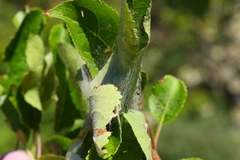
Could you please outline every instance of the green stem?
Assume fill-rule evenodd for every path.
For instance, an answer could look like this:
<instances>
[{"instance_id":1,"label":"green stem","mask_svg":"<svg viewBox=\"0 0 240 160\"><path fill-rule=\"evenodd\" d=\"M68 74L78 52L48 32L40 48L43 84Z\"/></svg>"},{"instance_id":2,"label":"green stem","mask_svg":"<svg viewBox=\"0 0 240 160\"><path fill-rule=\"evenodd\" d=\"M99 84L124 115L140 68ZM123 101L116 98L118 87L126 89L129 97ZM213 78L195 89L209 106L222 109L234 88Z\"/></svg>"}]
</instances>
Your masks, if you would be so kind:
<instances>
[{"instance_id":1,"label":"green stem","mask_svg":"<svg viewBox=\"0 0 240 160\"><path fill-rule=\"evenodd\" d=\"M41 154L42 149L41 142L41 135L39 129L36 133L36 137L37 141L36 146L37 144L36 151L36 158L42 157L41 156L42 152Z\"/></svg>"},{"instance_id":2,"label":"green stem","mask_svg":"<svg viewBox=\"0 0 240 160\"><path fill-rule=\"evenodd\" d=\"M157 146L158 141L160 134L163 124L163 121L165 117L166 111L166 110L165 108L163 115L160 120L157 131L156 132L154 140L155 146Z\"/></svg>"}]
</instances>

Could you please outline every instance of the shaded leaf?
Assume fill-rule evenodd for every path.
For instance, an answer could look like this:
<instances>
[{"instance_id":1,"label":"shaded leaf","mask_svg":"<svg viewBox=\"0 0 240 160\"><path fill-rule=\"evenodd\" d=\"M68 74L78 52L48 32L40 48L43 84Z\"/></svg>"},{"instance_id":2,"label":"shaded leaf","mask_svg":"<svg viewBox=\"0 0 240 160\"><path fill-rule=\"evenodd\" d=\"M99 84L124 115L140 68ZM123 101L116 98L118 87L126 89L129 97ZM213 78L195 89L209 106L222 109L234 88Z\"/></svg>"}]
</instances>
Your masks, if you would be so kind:
<instances>
[{"instance_id":1,"label":"shaded leaf","mask_svg":"<svg viewBox=\"0 0 240 160\"><path fill-rule=\"evenodd\" d=\"M23 121L25 125L32 129L36 131L39 129L39 125L41 121L42 112L37 109L32 107L31 105L26 102L22 94L21 93L21 88L19 88L17 92L16 99L17 97L17 106L21 114L22 121Z\"/></svg>"},{"instance_id":2,"label":"shaded leaf","mask_svg":"<svg viewBox=\"0 0 240 160\"><path fill-rule=\"evenodd\" d=\"M204 160L200 158L183 158L185 159L180 159L183 160Z\"/></svg>"},{"instance_id":3,"label":"shaded leaf","mask_svg":"<svg viewBox=\"0 0 240 160\"><path fill-rule=\"evenodd\" d=\"M13 104L9 95L5 100L1 107L1 109L5 115L7 119L7 123L11 126L11 128L16 134L19 140L26 144L30 132L28 128L24 126L24 125L21 121L21 119L17 109L16 108Z\"/></svg>"},{"instance_id":4,"label":"shaded leaf","mask_svg":"<svg viewBox=\"0 0 240 160\"><path fill-rule=\"evenodd\" d=\"M45 154L48 153L59 155L65 155L72 142L72 140L66 137L58 135L55 135L53 136L45 142L44 147L43 145L43 150Z\"/></svg>"},{"instance_id":5,"label":"shaded leaf","mask_svg":"<svg viewBox=\"0 0 240 160\"><path fill-rule=\"evenodd\" d=\"M68 82L71 93L71 97L77 109L78 108L81 112L82 116L84 116L84 114L83 110L86 110L86 108L83 108L82 103L82 94L75 77L79 68L79 61L77 61L81 58L78 58L79 56L75 48L71 45L67 43L59 43L58 46L59 52L58 52L61 59L69 73L69 78Z\"/></svg>"},{"instance_id":6,"label":"shaded leaf","mask_svg":"<svg viewBox=\"0 0 240 160\"><path fill-rule=\"evenodd\" d=\"M80 112L76 107L71 96L71 92L72 92L69 87L69 80L68 73L65 66L63 61L62 60L59 56L59 50L58 46L59 42L67 42L69 41L69 37L63 25L55 25L51 31L49 38L49 42L53 55L53 61L55 69L54 71L57 77L58 81L57 94L58 98L56 111L55 113L55 117L54 130L59 133L62 129L66 128L70 128L74 123L75 119L78 119L82 117L81 113Z\"/></svg>"},{"instance_id":7,"label":"shaded leaf","mask_svg":"<svg viewBox=\"0 0 240 160\"><path fill-rule=\"evenodd\" d=\"M144 87L147 85L148 81L148 77L145 71L141 71L141 90L144 90Z\"/></svg>"},{"instance_id":8,"label":"shaded leaf","mask_svg":"<svg viewBox=\"0 0 240 160\"><path fill-rule=\"evenodd\" d=\"M141 111L131 110L130 108L127 113L123 113L124 118L126 119L131 126L131 127L136 138L141 148L145 155L147 160L151 160L152 159L151 146L151 140L148 135L147 130L147 126L146 119L144 115Z\"/></svg>"},{"instance_id":9,"label":"shaded leaf","mask_svg":"<svg viewBox=\"0 0 240 160\"><path fill-rule=\"evenodd\" d=\"M178 115L180 111L181 111L186 100L187 95L187 91L186 87L183 82L170 75L166 75L163 79L159 80L159 81L152 89L152 93L150 94L149 101L149 107L152 114L157 120L164 124L173 121Z\"/></svg>"},{"instance_id":10,"label":"shaded leaf","mask_svg":"<svg viewBox=\"0 0 240 160\"><path fill-rule=\"evenodd\" d=\"M43 75L40 90L40 96L43 109L45 110L49 107L56 107L56 104L58 99L56 91L57 91L58 82L57 77L55 73L55 70L53 62L53 55L52 53L48 53L47 55L46 53L44 60L45 58L45 66Z\"/></svg>"},{"instance_id":11,"label":"shaded leaf","mask_svg":"<svg viewBox=\"0 0 240 160\"><path fill-rule=\"evenodd\" d=\"M45 155L44 155L37 159L35 160L65 160L65 158L66 157L52 154L47 154Z\"/></svg>"}]
</instances>

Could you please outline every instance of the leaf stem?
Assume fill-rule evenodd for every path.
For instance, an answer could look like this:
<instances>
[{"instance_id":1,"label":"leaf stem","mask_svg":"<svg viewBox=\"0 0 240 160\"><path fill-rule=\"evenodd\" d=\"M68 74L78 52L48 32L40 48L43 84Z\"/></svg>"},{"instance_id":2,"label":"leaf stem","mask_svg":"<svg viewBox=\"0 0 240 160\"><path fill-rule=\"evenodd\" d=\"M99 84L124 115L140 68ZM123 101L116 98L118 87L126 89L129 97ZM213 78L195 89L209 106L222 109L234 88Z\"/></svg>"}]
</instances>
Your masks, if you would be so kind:
<instances>
[{"instance_id":1,"label":"leaf stem","mask_svg":"<svg viewBox=\"0 0 240 160\"><path fill-rule=\"evenodd\" d=\"M166 111L166 109L165 109L162 117L161 118L156 132L154 140L155 145L157 146L158 141L160 134L163 124L163 121L165 117Z\"/></svg>"},{"instance_id":2,"label":"leaf stem","mask_svg":"<svg viewBox=\"0 0 240 160\"><path fill-rule=\"evenodd\" d=\"M41 156L42 153L41 152L42 147L41 144L41 135L39 129L36 133L36 137L37 141L36 146L37 144L36 149L36 158L42 157Z\"/></svg>"}]
</instances>

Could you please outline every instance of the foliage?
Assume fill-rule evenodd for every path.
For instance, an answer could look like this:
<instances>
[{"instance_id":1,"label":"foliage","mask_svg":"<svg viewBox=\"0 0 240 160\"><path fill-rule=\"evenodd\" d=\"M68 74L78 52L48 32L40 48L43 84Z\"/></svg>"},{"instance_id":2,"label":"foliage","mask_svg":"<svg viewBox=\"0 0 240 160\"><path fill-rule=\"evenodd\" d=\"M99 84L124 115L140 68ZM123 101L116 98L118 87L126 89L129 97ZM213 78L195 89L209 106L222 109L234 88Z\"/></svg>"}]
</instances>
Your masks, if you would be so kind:
<instances>
[{"instance_id":1,"label":"foliage","mask_svg":"<svg viewBox=\"0 0 240 160\"><path fill-rule=\"evenodd\" d=\"M75 0L73 1L66 1L52 9L44 12L40 9L31 9L25 16L16 34L6 49L4 62L7 66L7 73L1 76L1 86L3 90L1 97L1 108L9 122L12 129L16 134L24 149L30 149L33 155L40 160L48 160L63 159L64 154L68 160L80 159L160 159L156 151L156 145L157 141L153 141L146 119L139 103L144 86L148 80L145 73L140 71L143 56L150 39L150 20L151 0L136 1L122 0L121 16L101 0ZM187 95L186 88L182 82L170 76L165 76L153 89L149 100L152 113L160 122L159 126L175 119L182 108ZM41 126L42 118L50 108L55 110L53 129L55 133L43 146L43 155L41 144ZM62 19L65 23L53 26L50 33L48 44L44 44L42 37L45 20L49 17ZM66 137L73 134L76 139L70 145L70 139ZM78 135L74 130L81 130ZM160 108L163 112L155 112ZM155 138L159 137L159 130ZM22 17L16 22L20 22Z\"/></svg>"}]
</instances>

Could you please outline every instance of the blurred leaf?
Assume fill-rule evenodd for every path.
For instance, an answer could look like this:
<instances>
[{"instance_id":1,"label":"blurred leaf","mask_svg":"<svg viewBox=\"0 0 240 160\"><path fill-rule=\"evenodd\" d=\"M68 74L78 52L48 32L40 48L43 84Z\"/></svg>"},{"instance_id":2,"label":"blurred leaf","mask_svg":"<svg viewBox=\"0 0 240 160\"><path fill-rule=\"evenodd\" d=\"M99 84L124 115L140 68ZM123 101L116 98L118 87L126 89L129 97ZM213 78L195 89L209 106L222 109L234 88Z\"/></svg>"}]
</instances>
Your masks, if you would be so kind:
<instances>
[{"instance_id":1,"label":"blurred leaf","mask_svg":"<svg viewBox=\"0 0 240 160\"><path fill-rule=\"evenodd\" d=\"M2 75L1 77L0 75L0 96L4 94L7 94L10 88L11 84L9 79L6 75ZM0 105L1 107L1 102Z\"/></svg>"},{"instance_id":2,"label":"blurred leaf","mask_svg":"<svg viewBox=\"0 0 240 160\"><path fill-rule=\"evenodd\" d=\"M65 160L65 158L66 157L52 154L47 154L45 155L44 155L37 159L35 160Z\"/></svg>"},{"instance_id":3,"label":"blurred leaf","mask_svg":"<svg viewBox=\"0 0 240 160\"><path fill-rule=\"evenodd\" d=\"M75 77L79 68L78 57L79 56L76 49L71 45L67 43L59 43L58 47L59 51L59 55L69 73L70 80L69 78L68 82L71 93L71 97L77 109L78 108L81 112L83 117L84 115L83 110L87 110L86 109L82 107L82 94Z\"/></svg>"},{"instance_id":4,"label":"blurred leaf","mask_svg":"<svg viewBox=\"0 0 240 160\"><path fill-rule=\"evenodd\" d=\"M24 79L22 85L22 93L23 91L25 101L33 107L41 111L42 109L42 104L40 98L40 87L42 79L42 75L44 67L44 48L43 43L41 39L38 35L33 35L31 33L27 41L26 54L26 62L30 71Z\"/></svg>"},{"instance_id":5,"label":"blurred leaf","mask_svg":"<svg viewBox=\"0 0 240 160\"><path fill-rule=\"evenodd\" d=\"M129 109L127 113L123 113L124 118L127 120L130 125L135 136L141 148L145 155L147 160L151 160L152 159L152 155L151 140L147 132L147 126L146 119L143 113L140 111L133 110Z\"/></svg>"},{"instance_id":6,"label":"blurred leaf","mask_svg":"<svg viewBox=\"0 0 240 160\"><path fill-rule=\"evenodd\" d=\"M59 155L65 155L72 142L72 140L66 137L58 135L55 135L50 138L50 139L46 141L43 147L44 154L49 153Z\"/></svg>"},{"instance_id":7,"label":"blurred leaf","mask_svg":"<svg viewBox=\"0 0 240 160\"><path fill-rule=\"evenodd\" d=\"M141 90L144 90L144 88L148 82L148 77L145 71L141 71Z\"/></svg>"},{"instance_id":8,"label":"blurred leaf","mask_svg":"<svg viewBox=\"0 0 240 160\"><path fill-rule=\"evenodd\" d=\"M92 136L92 130L88 129L82 129L79 134L78 138L72 142L71 146L68 151L66 155L66 160L85 160L87 155L89 151L92 146L93 141Z\"/></svg>"},{"instance_id":9,"label":"blurred leaf","mask_svg":"<svg viewBox=\"0 0 240 160\"><path fill-rule=\"evenodd\" d=\"M56 62L56 58L58 51L58 44L61 42L69 42L70 44L71 40L71 39L69 35L67 30L66 29L63 24L58 24L54 26L53 26L50 32L49 39L49 43L51 50L53 54L53 60L54 64Z\"/></svg>"},{"instance_id":10,"label":"blurred leaf","mask_svg":"<svg viewBox=\"0 0 240 160\"><path fill-rule=\"evenodd\" d=\"M45 55L45 65L46 63L44 70L42 81L40 89L40 95L43 109L45 110L46 109L49 107L54 106L55 108L58 99L57 94L57 90L58 82L53 62L53 54L51 53L49 53Z\"/></svg>"},{"instance_id":11,"label":"blurred leaf","mask_svg":"<svg viewBox=\"0 0 240 160\"><path fill-rule=\"evenodd\" d=\"M90 105L91 109L90 113L92 118L93 136L93 140L99 156L105 158L109 157L112 153L108 153L108 148L114 146L106 146L109 142L109 137L110 137L112 133L106 129L107 124L112 120L112 118L117 116L118 115L114 114L114 109L121 104L120 101L121 97L120 92L118 92L116 87L113 85L101 85L103 86L96 87L92 92L92 96L89 97L90 101ZM116 150L119 147L115 145L113 150L110 151Z\"/></svg>"},{"instance_id":12,"label":"blurred leaf","mask_svg":"<svg viewBox=\"0 0 240 160\"><path fill-rule=\"evenodd\" d=\"M59 132L63 129L66 128L70 128L74 123L75 119L78 119L82 117L82 116L79 110L78 111L80 103L76 105L73 101L71 95L73 91L69 89L69 80L68 73L65 66L63 60L59 57L60 53L58 52L64 52L61 54L65 54L64 50L60 49L60 51L58 47L59 42L68 42L70 41L69 36L66 30L62 24L60 25L55 25L52 29L49 37L49 41L50 47L53 53L53 60L55 68L55 72L58 79L58 85L57 92L58 100L55 115L54 131Z\"/></svg>"},{"instance_id":13,"label":"blurred leaf","mask_svg":"<svg viewBox=\"0 0 240 160\"><path fill-rule=\"evenodd\" d=\"M170 75L165 75L152 89L152 93L150 94L149 101L149 105L150 111L155 118L163 124L168 123L174 120L182 109L187 97L187 91L186 87L183 82Z\"/></svg>"},{"instance_id":14,"label":"blurred leaf","mask_svg":"<svg viewBox=\"0 0 240 160\"><path fill-rule=\"evenodd\" d=\"M39 129L39 125L41 121L42 112L37 109L33 107L25 101L25 100L22 94L21 95L20 87L17 92L16 99L17 97L17 106L21 114L22 121L23 121L25 125L36 131Z\"/></svg>"},{"instance_id":15,"label":"blurred leaf","mask_svg":"<svg viewBox=\"0 0 240 160\"><path fill-rule=\"evenodd\" d=\"M16 28L19 28L26 15L26 13L22 11L18 11L15 15L12 20L13 23Z\"/></svg>"},{"instance_id":16,"label":"blurred leaf","mask_svg":"<svg viewBox=\"0 0 240 160\"><path fill-rule=\"evenodd\" d=\"M95 77L99 69L101 69L107 60L110 56L109 52L111 53L114 49L114 45L118 30L119 17L117 13L113 9L108 6L102 1L95 1L83 0L79 1L75 0L77 1L72 1L64 2L60 5L49 11L48 12L50 16L62 19L65 21L69 30L70 34L77 49L82 58L88 66L90 70L92 75ZM68 11L71 10L71 12ZM111 32L111 34L108 33Z\"/></svg>"},{"instance_id":17,"label":"blurred leaf","mask_svg":"<svg viewBox=\"0 0 240 160\"><path fill-rule=\"evenodd\" d=\"M204 160L200 158L183 158L185 159L180 159L183 160Z\"/></svg>"},{"instance_id":18,"label":"blurred leaf","mask_svg":"<svg viewBox=\"0 0 240 160\"><path fill-rule=\"evenodd\" d=\"M60 132L62 129L71 127L74 123L74 120L77 119L81 118L81 114L79 110L78 111L73 101L72 100L70 93L70 90L68 84L68 78L66 74L66 70L64 65L58 55L55 66L56 66L56 73L58 77L59 82L59 86L57 90L57 94L59 98L58 103L57 101L57 106L55 114L55 118L54 129L56 132Z\"/></svg>"},{"instance_id":19,"label":"blurred leaf","mask_svg":"<svg viewBox=\"0 0 240 160\"><path fill-rule=\"evenodd\" d=\"M25 52L27 44L27 40L30 34L37 34L41 32L43 21L43 17L42 10L38 9L34 9L36 10L33 10L28 14L26 16L14 38L10 43L6 49L5 52L5 60L3 61L8 61L9 63L9 67L10 67L8 75L12 82L17 86L21 84L22 80L23 77L28 73L29 69L27 65L25 60L26 58Z\"/></svg>"},{"instance_id":20,"label":"blurred leaf","mask_svg":"<svg viewBox=\"0 0 240 160\"><path fill-rule=\"evenodd\" d=\"M30 132L28 128L25 127L21 121L18 111L15 107L11 101L9 95L5 100L3 104L2 105L1 109L5 115L7 119L7 125L8 123L11 127L11 128L17 136L19 140L26 144Z\"/></svg>"}]
</instances>

